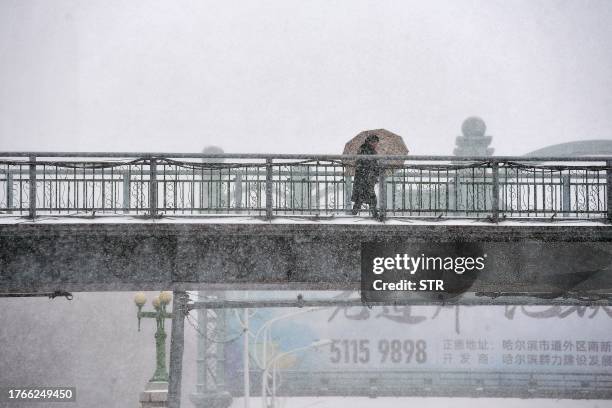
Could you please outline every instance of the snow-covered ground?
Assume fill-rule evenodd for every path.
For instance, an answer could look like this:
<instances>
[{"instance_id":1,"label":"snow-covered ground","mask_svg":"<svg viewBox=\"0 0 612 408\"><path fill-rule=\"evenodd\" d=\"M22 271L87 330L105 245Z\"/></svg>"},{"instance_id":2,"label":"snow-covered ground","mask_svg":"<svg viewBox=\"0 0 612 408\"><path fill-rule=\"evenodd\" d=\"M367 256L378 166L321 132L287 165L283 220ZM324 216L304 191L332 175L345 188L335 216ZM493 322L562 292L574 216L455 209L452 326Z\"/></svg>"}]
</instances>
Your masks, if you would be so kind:
<instances>
[{"instance_id":1,"label":"snow-covered ground","mask_svg":"<svg viewBox=\"0 0 612 408\"><path fill-rule=\"evenodd\" d=\"M568 400L496 398L406 398L380 397L376 398L356 397L289 397L287 398L278 398L277 408L401 408L406 407L427 408L524 408L597 408L612 407L612 401L602 400ZM245 407L243 398L235 398L230 408L241 408ZM261 400L258 398L251 398L249 408L261 408Z\"/></svg>"},{"instance_id":2,"label":"snow-covered ground","mask_svg":"<svg viewBox=\"0 0 612 408\"><path fill-rule=\"evenodd\" d=\"M205 215L191 216L163 216L159 218L152 219L145 216L121 215L105 215L93 216L85 214L81 215L42 215L33 220L23 216L0 215L0 225L5 224L99 224L132 223L155 224L193 223L216 224L306 224L314 225L321 224L350 225L381 225L380 222L369 217L361 217L341 215L335 216L324 216L320 217L292 215L276 216L271 220L267 220L263 217L242 215L230 216ZM538 219L517 219L501 221L496 224L482 219L466 219L454 218L426 219L398 217L396 218L390 217L383 224L388 225L449 225L482 226L518 226L522 225L537 226L599 226L603 227L610 226L597 219L589 220L571 220L557 219L553 221Z\"/></svg>"}]
</instances>

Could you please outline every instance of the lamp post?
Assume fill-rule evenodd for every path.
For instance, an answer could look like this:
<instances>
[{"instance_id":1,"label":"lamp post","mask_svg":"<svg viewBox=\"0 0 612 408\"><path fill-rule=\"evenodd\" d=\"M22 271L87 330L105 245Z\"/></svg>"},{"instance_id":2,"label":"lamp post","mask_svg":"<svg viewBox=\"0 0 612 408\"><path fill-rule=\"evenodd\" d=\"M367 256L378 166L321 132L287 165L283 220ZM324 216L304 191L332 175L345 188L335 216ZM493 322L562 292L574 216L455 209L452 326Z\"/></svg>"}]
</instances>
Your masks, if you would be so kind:
<instances>
[{"instance_id":1,"label":"lamp post","mask_svg":"<svg viewBox=\"0 0 612 408\"><path fill-rule=\"evenodd\" d=\"M270 334L271 326L278 321L296 316L301 314L306 313L317 311L325 309L324 307L314 307L306 309L302 309L273 318L265 322L259 329L255 335L255 342L258 342L261 334L263 333L262 347L262 351L263 355L262 360L259 360L256 354L254 355L256 361L261 368L264 369L267 363L268 358L267 353L267 345L270 340Z\"/></svg>"},{"instance_id":2,"label":"lamp post","mask_svg":"<svg viewBox=\"0 0 612 408\"><path fill-rule=\"evenodd\" d=\"M318 340L308 345L284 352L280 353L271 359L265 366L263 374L265 379L268 377L268 373L271 367L272 369L272 381L271 404L267 406L267 388L265 382L262 386L262 393L261 391L263 405L272 408L276 406L276 368L279 360L288 355L303 351L312 348L318 348L323 347L332 343L332 341L328 339L323 340Z\"/></svg>"},{"instance_id":3,"label":"lamp post","mask_svg":"<svg viewBox=\"0 0 612 408\"><path fill-rule=\"evenodd\" d=\"M268 380L268 372L267 368L269 363L268 359L267 346L270 341L270 334L271 326L278 321L296 316L302 314L321 310L325 309L322 307L315 307L307 309L301 309L297 311L278 316L269 320L260 327L255 336L256 343L263 331L263 340L262 349L263 353L262 360L258 361L256 354L255 355L257 364L262 368L262 408L267 408L267 396L263 393L267 386Z\"/></svg>"},{"instance_id":4,"label":"lamp post","mask_svg":"<svg viewBox=\"0 0 612 408\"><path fill-rule=\"evenodd\" d=\"M166 345L165 319L174 317L172 312L167 312L166 308L172 299L172 292L162 292L152 300L152 304L155 311L151 312L147 311L141 311L146 302L146 296L142 291L135 295L134 301L138 309L137 313L138 323L138 330L140 332L141 318L151 318L156 320L157 329L154 336L156 341L156 370L150 382L168 382L168 373L166 365L166 360L165 343Z\"/></svg>"}]
</instances>

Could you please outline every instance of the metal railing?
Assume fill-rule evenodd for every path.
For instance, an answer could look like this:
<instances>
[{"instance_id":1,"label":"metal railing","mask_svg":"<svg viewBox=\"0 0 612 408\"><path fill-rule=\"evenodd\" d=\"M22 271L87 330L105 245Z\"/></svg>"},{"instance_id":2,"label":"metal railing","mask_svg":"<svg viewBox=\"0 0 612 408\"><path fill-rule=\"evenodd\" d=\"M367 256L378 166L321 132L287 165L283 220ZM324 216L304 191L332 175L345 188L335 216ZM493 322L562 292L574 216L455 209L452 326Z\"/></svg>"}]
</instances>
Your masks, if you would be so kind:
<instances>
[{"instance_id":1,"label":"metal railing","mask_svg":"<svg viewBox=\"0 0 612 408\"><path fill-rule=\"evenodd\" d=\"M522 372L515 369L501 370L490 370L468 367L464 370L440 369L432 368L428 370L400 369L373 370L348 368L324 371L314 371L284 370L283 380L278 389L278 394L284 396L309 396L313 395L342 396L465 396L469 397L478 396L526 398L567 398L596 399L609 398L612 394L612 375L604 369L585 371L561 371L558 366L551 366L548 370L538 367L524 368ZM241 395L241 383L232 379L228 383L230 391L236 395ZM252 383L258 383L261 373L251 371ZM242 378L243 372L239 370L234 378Z\"/></svg>"},{"instance_id":2,"label":"metal railing","mask_svg":"<svg viewBox=\"0 0 612 408\"><path fill-rule=\"evenodd\" d=\"M496 221L503 218L529 218L612 219L612 157L543 158L507 157L301 155L121 153L0 153L0 214L33 217L40 215L111 215L127 214L154 217L166 215L255 215L270 218L284 215L333 216L350 214L355 159L378 160L383 169L377 187L379 212L392 217L423 217L484 218Z\"/></svg>"}]
</instances>

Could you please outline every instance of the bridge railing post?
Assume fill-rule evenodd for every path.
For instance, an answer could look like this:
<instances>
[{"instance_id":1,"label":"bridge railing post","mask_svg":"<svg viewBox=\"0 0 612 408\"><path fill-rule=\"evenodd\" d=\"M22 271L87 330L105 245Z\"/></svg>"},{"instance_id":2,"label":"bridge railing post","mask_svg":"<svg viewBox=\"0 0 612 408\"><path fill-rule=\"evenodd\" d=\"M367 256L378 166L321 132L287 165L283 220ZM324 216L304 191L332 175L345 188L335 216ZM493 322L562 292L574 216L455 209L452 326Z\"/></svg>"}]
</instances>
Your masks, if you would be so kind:
<instances>
[{"instance_id":1,"label":"bridge railing post","mask_svg":"<svg viewBox=\"0 0 612 408\"><path fill-rule=\"evenodd\" d=\"M571 177L569 173L567 174L563 174L561 178L562 200L562 204L561 202L562 207L563 217L569 217L571 208Z\"/></svg>"},{"instance_id":2,"label":"bridge railing post","mask_svg":"<svg viewBox=\"0 0 612 408\"><path fill-rule=\"evenodd\" d=\"M157 163L155 158L151 158L150 161L149 184L149 216L153 217L157 216L158 199L157 188Z\"/></svg>"},{"instance_id":3,"label":"bridge railing post","mask_svg":"<svg viewBox=\"0 0 612 408\"><path fill-rule=\"evenodd\" d=\"M235 174L234 183L234 198L235 208L238 210L242 209L242 201L243 187L242 174L239 169ZM229 206L231 207L231 203Z\"/></svg>"},{"instance_id":4,"label":"bridge railing post","mask_svg":"<svg viewBox=\"0 0 612 408\"><path fill-rule=\"evenodd\" d=\"M607 212L606 217L609 222L612 222L612 161L606 161L606 171L607 183L606 181L607 189Z\"/></svg>"},{"instance_id":5,"label":"bridge railing post","mask_svg":"<svg viewBox=\"0 0 612 408\"><path fill-rule=\"evenodd\" d=\"M270 220L273 216L273 169L272 165L273 163L271 157L266 160L266 182L265 186L266 198L266 219Z\"/></svg>"},{"instance_id":6,"label":"bridge railing post","mask_svg":"<svg viewBox=\"0 0 612 408\"><path fill-rule=\"evenodd\" d=\"M455 214L457 214L461 208L462 200L463 195L461 189L461 174L460 170L455 170L455 175L454 180L452 184L453 189L451 193L451 199L453 203L451 208L454 210Z\"/></svg>"},{"instance_id":7,"label":"bridge railing post","mask_svg":"<svg viewBox=\"0 0 612 408\"><path fill-rule=\"evenodd\" d=\"M130 193L131 189L130 180L130 176L128 172L124 172L122 177L123 197L122 203L123 209L123 213L127 214L129 213L130 203Z\"/></svg>"},{"instance_id":8,"label":"bridge railing post","mask_svg":"<svg viewBox=\"0 0 612 408\"><path fill-rule=\"evenodd\" d=\"M6 187L7 207L7 213L12 213L12 209L14 205L13 179L13 175L11 174L10 169L7 169L6 175L7 177Z\"/></svg>"},{"instance_id":9,"label":"bridge railing post","mask_svg":"<svg viewBox=\"0 0 612 408\"><path fill-rule=\"evenodd\" d=\"M37 188L36 183L37 185L36 166L36 156L30 156L29 159L30 164L29 165L29 217L33 219L36 217L36 202Z\"/></svg>"},{"instance_id":10,"label":"bridge railing post","mask_svg":"<svg viewBox=\"0 0 612 408\"><path fill-rule=\"evenodd\" d=\"M384 162L382 164L382 170L379 176L379 213L381 218L385 218L387 207L387 197L386 174L387 169Z\"/></svg>"},{"instance_id":11,"label":"bridge railing post","mask_svg":"<svg viewBox=\"0 0 612 408\"><path fill-rule=\"evenodd\" d=\"M493 222L498 222L499 218L499 164L496 160L491 163L492 169L492 209L491 207L492 214L491 214Z\"/></svg>"}]
</instances>

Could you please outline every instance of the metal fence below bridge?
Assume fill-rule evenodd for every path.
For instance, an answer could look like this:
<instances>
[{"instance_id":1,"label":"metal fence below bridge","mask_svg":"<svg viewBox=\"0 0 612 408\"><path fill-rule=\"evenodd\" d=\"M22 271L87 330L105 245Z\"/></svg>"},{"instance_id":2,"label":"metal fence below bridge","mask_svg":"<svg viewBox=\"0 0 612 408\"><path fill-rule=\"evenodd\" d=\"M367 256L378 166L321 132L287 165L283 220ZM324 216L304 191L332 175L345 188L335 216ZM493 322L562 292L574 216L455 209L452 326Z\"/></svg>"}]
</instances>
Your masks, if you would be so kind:
<instances>
[{"instance_id":1,"label":"metal fence below bridge","mask_svg":"<svg viewBox=\"0 0 612 408\"><path fill-rule=\"evenodd\" d=\"M427 396L444 397L489 397L577 399L610 399L612 395L612 377L611 373L561 372L536 370L532 371L496 371L474 370L455 371L433 370L428 371L406 370L364 370L306 371L284 370L278 385L277 395L285 397L308 396L357 396L382 397L386 396L401 397ZM243 371L238 371L234 377L228 377L227 387L234 396L243 396L242 383L237 379L242 379ZM251 371L251 384L261 384L261 372ZM254 386L253 395L261 395L261 390Z\"/></svg>"},{"instance_id":2,"label":"metal fence below bridge","mask_svg":"<svg viewBox=\"0 0 612 408\"><path fill-rule=\"evenodd\" d=\"M356 156L222 154L218 155L107 154L97 153L0 153L0 212L4 215L35 217L39 215L129 215L160 216L255 215L269 218L285 215L318 216L337 216L350 214ZM560 158L419 156L358 156L363 160L377 160L384 169L377 184L378 206L387 217L428 217L487 218L495 221L504 218L530 218L611 219L612 158L584 157Z\"/></svg>"}]
</instances>

